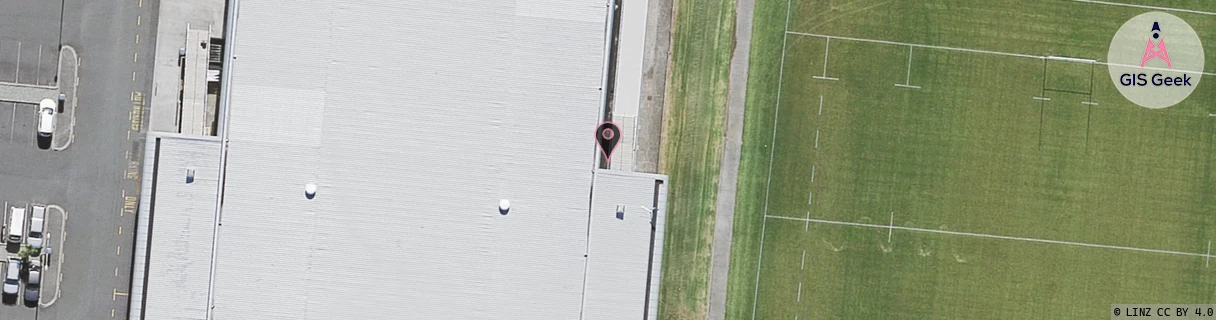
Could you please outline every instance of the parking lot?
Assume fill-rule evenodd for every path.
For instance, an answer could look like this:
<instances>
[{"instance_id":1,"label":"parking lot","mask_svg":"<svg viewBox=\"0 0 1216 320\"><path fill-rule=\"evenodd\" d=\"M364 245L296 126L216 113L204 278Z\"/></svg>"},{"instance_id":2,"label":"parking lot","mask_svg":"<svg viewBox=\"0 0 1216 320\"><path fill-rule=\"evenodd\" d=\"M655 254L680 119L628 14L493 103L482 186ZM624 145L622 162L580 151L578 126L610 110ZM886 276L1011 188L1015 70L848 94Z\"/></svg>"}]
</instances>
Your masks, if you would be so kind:
<instances>
[{"instance_id":1,"label":"parking lot","mask_svg":"<svg viewBox=\"0 0 1216 320\"><path fill-rule=\"evenodd\" d=\"M54 82L55 72L59 51L63 10L61 1L18 0L0 1L0 82L9 82L27 84L46 85Z\"/></svg>"},{"instance_id":2,"label":"parking lot","mask_svg":"<svg viewBox=\"0 0 1216 320\"><path fill-rule=\"evenodd\" d=\"M0 144L7 144L23 146L36 147L36 106L31 104L0 102Z\"/></svg>"},{"instance_id":3,"label":"parking lot","mask_svg":"<svg viewBox=\"0 0 1216 320\"><path fill-rule=\"evenodd\" d=\"M35 41L26 42L14 40L6 40L0 39L0 82L17 83L35 85L54 85L58 61L59 43L46 43Z\"/></svg>"}]
</instances>

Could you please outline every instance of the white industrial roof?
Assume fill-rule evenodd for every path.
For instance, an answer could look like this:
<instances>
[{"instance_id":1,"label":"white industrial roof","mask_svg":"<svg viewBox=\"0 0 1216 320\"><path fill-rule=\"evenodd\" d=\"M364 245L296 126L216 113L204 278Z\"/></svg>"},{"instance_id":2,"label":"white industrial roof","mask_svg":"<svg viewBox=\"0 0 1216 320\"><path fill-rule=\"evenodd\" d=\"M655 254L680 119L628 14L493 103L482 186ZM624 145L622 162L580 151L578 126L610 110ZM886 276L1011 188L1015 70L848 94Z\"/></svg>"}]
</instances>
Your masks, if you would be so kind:
<instances>
[{"instance_id":1,"label":"white industrial roof","mask_svg":"<svg viewBox=\"0 0 1216 320\"><path fill-rule=\"evenodd\" d=\"M185 137L173 134L150 135L148 159L155 171L146 176L153 177L156 191L155 206L142 206L141 220L150 218L155 227L151 231L152 244L134 251L140 256L147 254L146 277L146 288L133 290L133 294L143 294L143 303L138 306L146 319L206 319L213 237L216 197L218 188L220 144L218 139ZM144 259L137 259L136 268L141 280L145 274ZM194 181L188 184L186 179L188 169L194 171ZM144 286L144 281L137 281L137 285Z\"/></svg>"},{"instance_id":2,"label":"white industrial roof","mask_svg":"<svg viewBox=\"0 0 1216 320\"><path fill-rule=\"evenodd\" d=\"M656 314L657 306L654 302L646 303L649 296L657 296L658 266L657 260L662 254L662 228L665 224L665 202L666 188L655 182L666 178L658 176L597 169L590 221L587 278L583 319L641 319L644 313L652 319ZM654 207L660 208L656 215L651 213ZM623 214L617 215L618 207ZM652 230L657 231L652 239Z\"/></svg>"},{"instance_id":3,"label":"white industrial roof","mask_svg":"<svg viewBox=\"0 0 1216 320\"><path fill-rule=\"evenodd\" d=\"M645 301L645 261L631 261L623 273L638 277L628 283L613 283L612 266L596 264L647 258L644 254L594 245L597 241L612 242L613 228L589 236L590 195L596 155L591 133L599 121L606 13L603 0L399 1L395 0L297 1L240 1L234 39L227 41L236 58L231 64L227 166L212 293L214 319L552 319L579 319L587 304L588 319L637 318ZM626 220L630 246L649 241L649 229L641 239L637 220ZM320 187L314 200L303 197L304 186L312 182ZM501 216L496 208L500 198L511 200L511 213ZM653 177L650 185L641 184L640 195L653 200ZM613 307L630 298L637 303L613 315Z\"/></svg>"}]
</instances>

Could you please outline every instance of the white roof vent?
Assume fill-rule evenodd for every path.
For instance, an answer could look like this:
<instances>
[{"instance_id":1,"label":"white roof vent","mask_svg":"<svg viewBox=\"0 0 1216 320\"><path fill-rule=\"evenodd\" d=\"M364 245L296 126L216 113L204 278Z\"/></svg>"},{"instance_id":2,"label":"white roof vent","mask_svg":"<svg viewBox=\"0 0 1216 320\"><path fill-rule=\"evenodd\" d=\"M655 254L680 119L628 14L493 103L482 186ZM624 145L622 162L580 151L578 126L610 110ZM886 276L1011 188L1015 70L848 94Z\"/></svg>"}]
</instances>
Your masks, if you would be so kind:
<instances>
[{"instance_id":1,"label":"white roof vent","mask_svg":"<svg viewBox=\"0 0 1216 320\"><path fill-rule=\"evenodd\" d=\"M504 215L508 214L508 213L510 209L510 201L506 199L501 199L499 202L499 210L500 214Z\"/></svg>"},{"instance_id":2,"label":"white roof vent","mask_svg":"<svg viewBox=\"0 0 1216 320\"><path fill-rule=\"evenodd\" d=\"M310 199L314 198L317 191L317 185L316 185L312 183L308 183L305 187L305 194L306 198Z\"/></svg>"}]
</instances>

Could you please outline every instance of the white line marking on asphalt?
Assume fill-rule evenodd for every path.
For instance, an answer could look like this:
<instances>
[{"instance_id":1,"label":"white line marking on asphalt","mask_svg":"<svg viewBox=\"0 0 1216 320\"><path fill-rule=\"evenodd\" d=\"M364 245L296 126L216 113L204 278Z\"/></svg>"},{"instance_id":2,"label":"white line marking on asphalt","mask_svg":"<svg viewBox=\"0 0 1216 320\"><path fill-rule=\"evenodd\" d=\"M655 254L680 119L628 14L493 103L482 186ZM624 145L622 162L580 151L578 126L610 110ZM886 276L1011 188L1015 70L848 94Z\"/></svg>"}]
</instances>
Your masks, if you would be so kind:
<instances>
[{"instance_id":1,"label":"white line marking on asphalt","mask_svg":"<svg viewBox=\"0 0 1216 320\"><path fill-rule=\"evenodd\" d=\"M1168 11L1191 13L1205 15L1216 15L1216 13L1187 9L1183 9L1167 7L1162 7L1142 5L1101 1L1089 0L1068 0L1071 1L1085 3L1118 6L1123 6L1144 9Z\"/></svg>"},{"instance_id":2,"label":"white line marking on asphalt","mask_svg":"<svg viewBox=\"0 0 1216 320\"><path fill-rule=\"evenodd\" d=\"M9 142L12 143L15 131L15 115L17 108L17 103L12 103L12 112L10 122L10 135Z\"/></svg>"},{"instance_id":3,"label":"white line marking on asphalt","mask_svg":"<svg viewBox=\"0 0 1216 320\"><path fill-rule=\"evenodd\" d=\"M40 80L40 73L42 50L43 46L40 42L38 50L38 55L36 67L36 72L35 85L41 85Z\"/></svg>"},{"instance_id":4,"label":"white line marking on asphalt","mask_svg":"<svg viewBox=\"0 0 1216 320\"><path fill-rule=\"evenodd\" d=\"M117 246L116 249L116 255L121 255L121 246Z\"/></svg>"},{"instance_id":5,"label":"white line marking on asphalt","mask_svg":"<svg viewBox=\"0 0 1216 320\"><path fill-rule=\"evenodd\" d=\"M18 42L17 53L17 61L16 65L15 78L14 82L19 84L19 74L21 55L21 42Z\"/></svg>"},{"instance_id":6,"label":"white line marking on asphalt","mask_svg":"<svg viewBox=\"0 0 1216 320\"><path fill-rule=\"evenodd\" d=\"M872 228L888 228L901 230L943 234L984 238L1055 244L1075 246L1154 253L1163 254L1178 255L1210 258L1211 254L1205 254L1166 250L1121 246L1096 244L1077 242L1032 238L985 234L954 231L921 228L900 226L884 226L871 224L817 219L808 219L771 215L767 215L764 217L777 219L799 221L808 220L811 222L827 224Z\"/></svg>"},{"instance_id":7,"label":"white line marking on asphalt","mask_svg":"<svg viewBox=\"0 0 1216 320\"><path fill-rule=\"evenodd\" d=\"M135 43L138 44L140 43L140 36L141 35L137 34L135 36Z\"/></svg>"}]
</instances>

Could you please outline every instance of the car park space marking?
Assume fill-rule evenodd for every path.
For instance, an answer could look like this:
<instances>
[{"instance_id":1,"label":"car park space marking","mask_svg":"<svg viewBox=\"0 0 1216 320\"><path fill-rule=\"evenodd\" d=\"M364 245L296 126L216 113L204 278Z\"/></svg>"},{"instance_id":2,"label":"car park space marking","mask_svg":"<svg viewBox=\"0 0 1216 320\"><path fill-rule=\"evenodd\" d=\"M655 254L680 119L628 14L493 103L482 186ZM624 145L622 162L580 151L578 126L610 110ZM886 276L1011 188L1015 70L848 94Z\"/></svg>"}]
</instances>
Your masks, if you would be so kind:
<instances>
[{"instance_id":1,"label":"car park space marking","mask_svg":"<svg viewBox=\"0 0 1216 320\"><path fill-rule=\"evenodd\" d=\"M40 42L38 50L38 57L36 67L36 72L35 85L41 85L40 80L40 76L41 62L43 45Z\"/></svg>"},{"instance_id":2,"label":"car park space marking","mask_svg":"<svg viewBox=\"0 0 1216 320\"><path fill-rule=\"evenodd\" d=\"M10 135L9 142L12 143L15 132L15 116L17 105L17 103L12 103L12 112L10 122Z\"/></svg>"},{"instance_id":3,"label":"car park space marking","mask_svg":"<svg viewBox=\"0 0 1216 320\"><path fill-rule=\"evenodd\" d=\"M15 78L14 82L19 84L19 75L21 52L21 42L18 42L17 51L17 61L16 65Z\"/></svg>"}]
</instances>

